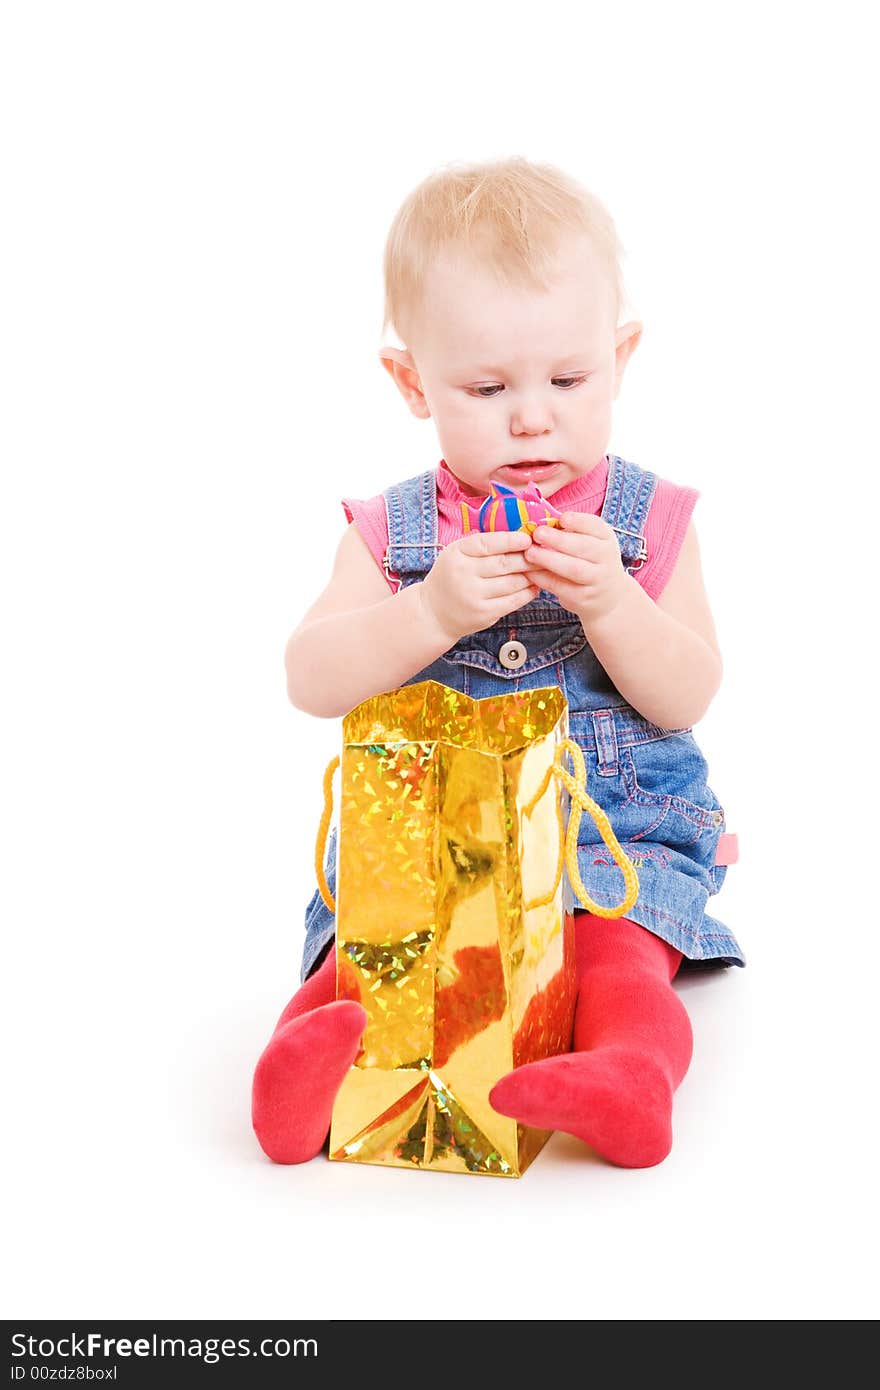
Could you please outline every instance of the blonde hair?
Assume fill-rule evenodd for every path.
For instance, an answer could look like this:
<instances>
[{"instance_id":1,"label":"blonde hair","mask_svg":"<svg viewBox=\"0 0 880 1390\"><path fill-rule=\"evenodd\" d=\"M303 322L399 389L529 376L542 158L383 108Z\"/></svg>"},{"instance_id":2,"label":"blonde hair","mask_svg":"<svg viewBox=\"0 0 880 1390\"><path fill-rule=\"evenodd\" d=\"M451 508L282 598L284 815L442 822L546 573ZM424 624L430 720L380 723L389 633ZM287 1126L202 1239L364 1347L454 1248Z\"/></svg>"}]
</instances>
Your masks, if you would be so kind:
<instances>
[{"instance_id":1,"label":"blonde hair","mask_svg":"<svg viewBox=\"0 0 880 1390\"><path fill-rule=\"evenodd\" d=\"M624 294L620 264L622 249L613 221L600 201L572 177L550 164L533 164L520 155L481 163L449 163L428 176L404 200L389 229L384 252L385 305L382 333L391 325L406 345L421 301L423 279L432 260L443 246L469 246L505 283L539 289L548 289L562 237L569 232L586 233L608 272L615 303L615 314L619 314Z\"/></svg>"}]
</instances>

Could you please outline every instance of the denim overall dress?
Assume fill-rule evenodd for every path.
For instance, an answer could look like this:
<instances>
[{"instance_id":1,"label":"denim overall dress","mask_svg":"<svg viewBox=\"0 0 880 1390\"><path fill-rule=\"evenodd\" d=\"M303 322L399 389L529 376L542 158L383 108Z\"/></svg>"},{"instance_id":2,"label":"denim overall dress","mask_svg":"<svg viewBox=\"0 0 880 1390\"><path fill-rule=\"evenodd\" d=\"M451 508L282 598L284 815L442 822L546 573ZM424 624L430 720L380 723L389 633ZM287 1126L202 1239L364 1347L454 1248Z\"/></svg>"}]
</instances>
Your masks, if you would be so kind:
<instances>
[{"instance_id":1,"label":"denim overall dress","mask_svg":"<svg viewBox=\"0 0 880 1390\"><path fill-rule=\"evenodd\" d=\"M544 589L532 601L483 630L466 636L404 684L433 679L475 698L551 685L560 686L569 705L569 733L585 753L588 792L607 814L624 851L636 866L640 887L638 899L626 916L683 952L682 967L744 965L743 955L729 929L706 913L707 899L718 892L728 869L715 863L718 842L725 829L725 811L706 781L707 765L689 728L665 729L648 721L623 699L592 651L579 619ZM389 542L384 567L400 577L401 587L422 581L439 553L435 469L385 490ZM615 530L625 569L632 574L647 559L643 529L656 484L656 475L611 455L602 518ZM580 826L578 869L592 900L608 905L621 901L623 879L587 813ZM319 963L334 935L335 919L316 890L306 910L306 940L301 972L303 981ZM335 896L336 829L328 837L325 874Z\"/></svg>"}]
</instances>

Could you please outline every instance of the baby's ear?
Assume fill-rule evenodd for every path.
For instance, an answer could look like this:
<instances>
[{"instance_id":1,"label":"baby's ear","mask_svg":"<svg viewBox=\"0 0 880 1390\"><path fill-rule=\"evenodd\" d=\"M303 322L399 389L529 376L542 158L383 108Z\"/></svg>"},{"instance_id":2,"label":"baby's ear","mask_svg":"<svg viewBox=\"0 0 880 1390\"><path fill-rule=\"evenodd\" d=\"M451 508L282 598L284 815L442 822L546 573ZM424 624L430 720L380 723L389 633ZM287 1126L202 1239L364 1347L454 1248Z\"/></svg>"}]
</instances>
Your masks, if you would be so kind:
<instances>
[{"instance_id":1,"label":"baby's ear","mask_svg":"<svg viewBox=\"0 0 880 1390\"><path fill-rule=\"evenodd\" d=\"M615 365L615 379L614 396L618 394L626 366L642 337L643 327L641 323L632 321L623 325L616 330Z\"/></svg>"},{"instance_id":2,"label":"baby's ear","mask_svg":"<svg viewBox=\"0 0 880 1390\"><path fill-rule=\"evenodd\" d=\"M430 418L431 413L424 395L418 370L411 354L408 350L394 347L382 347L379 352L380 361L396 384L412 413L419 418Z\"/></svg>"}]
</instances>

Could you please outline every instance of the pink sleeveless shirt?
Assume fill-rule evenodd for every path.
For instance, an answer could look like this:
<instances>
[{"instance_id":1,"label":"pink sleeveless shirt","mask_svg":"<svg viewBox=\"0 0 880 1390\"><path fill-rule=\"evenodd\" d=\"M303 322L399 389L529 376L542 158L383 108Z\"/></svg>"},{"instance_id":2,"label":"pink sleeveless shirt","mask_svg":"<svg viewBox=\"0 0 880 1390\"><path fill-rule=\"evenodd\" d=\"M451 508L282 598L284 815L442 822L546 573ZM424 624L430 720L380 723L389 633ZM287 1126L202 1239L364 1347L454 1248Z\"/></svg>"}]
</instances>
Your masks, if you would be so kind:
<instances>
[{"instance_id":1,"label":"pink sleeveless shirt","mask_svg":"<svg viewBox=\"0 0 880 1390\"><path fill-rule=\"evenodd\" d=\"M673 571L699 491L658 479L644 526L647 559L632 575L654 600L658 598ZM383 561L388 543L388 527L384 496L380 494L366 501L350 498L341 499L347 520L354 523L384 576ZM589 472L553 493L549 499L558 511L572 510L597 515L601 512L605 496L609 463L607 455ZM444 460L437 467L438 543L444 547L463 535L461 501L474 502L473 496L464 491ZM397 575L386 575L392 593L400 588Z\"/></svg>"}]
</instances>

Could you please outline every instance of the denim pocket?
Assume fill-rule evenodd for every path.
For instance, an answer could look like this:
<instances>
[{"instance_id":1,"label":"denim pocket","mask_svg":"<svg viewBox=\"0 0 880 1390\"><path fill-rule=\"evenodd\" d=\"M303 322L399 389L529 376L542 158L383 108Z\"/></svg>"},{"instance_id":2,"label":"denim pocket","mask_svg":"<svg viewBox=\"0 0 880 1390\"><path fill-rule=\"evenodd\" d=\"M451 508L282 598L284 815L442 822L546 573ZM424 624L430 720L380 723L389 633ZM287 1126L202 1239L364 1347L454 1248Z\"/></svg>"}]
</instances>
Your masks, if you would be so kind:
<instances>
[{"instance_id":1,"label":"denim pocket","mask_svg":"<svg viewBox=\"0 0 880 1390\"><path fill-rule=\"evenodd\" d=\"M586 638L582 625L574 616L565 617L546 609L541 613L526 614L526 610L515 611L487 629L465 636L443 655L443 660L456 665L464 665L478 669L502 680L514 680L548 667L557 666L586 647ZM499 658L499 653L511 640L521 644L527 654L521 665L507 668Z\"/></svg>"},{"instance_id":2,"label":"denim pocket","mask_svg":"<svg viewBox=\"0 0 880 1390\"><path fill-rule=\"evenodd\" d=\"M717 840L724 828L725 818L723 808L706 781L707 768L705 760L690 732L672 734L662 738L620 749L620 774L626 794L625 820L639 827L627 836L632 840L655 839L669 846L689 846L707 835Z\"/></svg>"}]
</instances>

